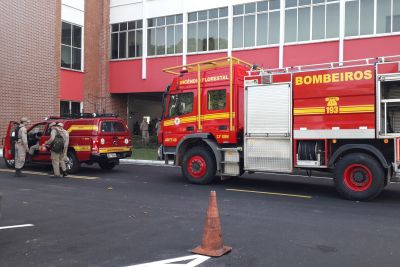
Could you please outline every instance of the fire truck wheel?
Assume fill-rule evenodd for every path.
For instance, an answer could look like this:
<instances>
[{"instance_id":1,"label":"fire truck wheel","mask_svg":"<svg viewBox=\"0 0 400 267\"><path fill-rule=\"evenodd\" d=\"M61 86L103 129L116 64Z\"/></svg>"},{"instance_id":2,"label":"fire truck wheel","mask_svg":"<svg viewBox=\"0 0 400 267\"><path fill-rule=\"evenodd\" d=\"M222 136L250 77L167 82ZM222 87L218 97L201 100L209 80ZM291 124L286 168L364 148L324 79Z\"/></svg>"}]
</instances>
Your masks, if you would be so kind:
<instances>
[{"instance_id":1,"label":"fire truck wheel","mask_svg":"<svg viewBox=\"0 0 400 267\"><path fill-rule=\"evenodd\" d=\"M378 161L369 155L361 153L355 153L344 156L338 163L335 168L335 175L334 180L336 188L343 197L350 200L357 200L364 201L373 199L380 194L384 187L384 171Z\"/></svg>"},{"instance_id":2,"label":"fire truck wheel","mask_svg":"<svg viewBox=\"0 0 400 267\"><path fill-rule=\"evenodd\" d=\"M15 164L15 163L14 159L9 160L5 159L4 159L6 167L12 169L14 168Z\"/></svg>"},{"instance_id":3,"label":"fire truck wheel","mask_svg":"<svg viewBox=\"0 0 400 267\"><path fill-rule=\"evenodd\" d=\"M116 165L116 163L114 162L109 162L105 161L103 162L99 162L99 165L101 169L105 170L109 170L113 169Z\"/></svg>"},{"instance_id":4,"label":"fire truck wheel","mask_svg":"<svg viewBox=\"0 0 400 267\"><path fill-rule=\"evenodd\" d=\"M182 171L183 175L187 178L189 182L196 184L209 184L214 180L216 172L216 165L215 160L213 156L210 151L205 148L201 147L194 147L184 156L182 166Z\"/></svg>"},{"instance_id":5,"label":"fire truck wheel","mask_svg":"<svg viewBox=\"0 0 400 267\"><path fill-rule=\"evenodd\" d=\"M74 152L72 151L68 151L67 153L68 161L66 164L67 168L67 172L72 174L77 173L80 169L80 163L77 158Z\"/></svg>"}]
</instances>

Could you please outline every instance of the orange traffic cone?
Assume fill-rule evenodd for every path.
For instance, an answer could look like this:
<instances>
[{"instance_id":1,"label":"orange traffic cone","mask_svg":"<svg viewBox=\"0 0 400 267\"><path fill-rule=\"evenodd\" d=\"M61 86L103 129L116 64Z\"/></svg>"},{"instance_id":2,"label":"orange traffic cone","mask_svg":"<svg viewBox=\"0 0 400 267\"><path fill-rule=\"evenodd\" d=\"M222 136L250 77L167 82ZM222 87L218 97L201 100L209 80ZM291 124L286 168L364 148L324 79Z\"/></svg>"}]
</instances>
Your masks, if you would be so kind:
<instances>
[{"instance_id":1,"label":"orange traffic cone","mask_svg":"<svg viewBox=\"0 0 400 267\"><path fill-rule=\"evenodd\" d=\"M217 257L221 256L231 251L233 248L223 245L219 215L217 204L216 195L216 191L210 191L209 203L202 240L202 244L192 250L192 253L204 255L208 256Z\"/></svg>"}]
</instances>

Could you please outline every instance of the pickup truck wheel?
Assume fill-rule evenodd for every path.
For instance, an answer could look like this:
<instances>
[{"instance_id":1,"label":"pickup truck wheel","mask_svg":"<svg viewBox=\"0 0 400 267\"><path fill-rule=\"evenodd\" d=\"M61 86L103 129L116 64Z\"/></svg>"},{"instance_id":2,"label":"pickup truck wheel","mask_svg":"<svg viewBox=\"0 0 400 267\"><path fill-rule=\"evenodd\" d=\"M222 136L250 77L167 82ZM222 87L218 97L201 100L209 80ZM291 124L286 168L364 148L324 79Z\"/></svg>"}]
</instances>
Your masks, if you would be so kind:
<instances>
[{"instance_id":1,"label":"pickup truck wheel","mask_svg":"<svg viewBox=\"0 0 400 267\"><path fill-rule=\"evenodd\" d=\"M110 162L104 161L106 162L99 162L99 165L101 169L106 170L110 170L114 168L117 164L114 162Z\"/></svg>"},{"instance_id":2,"label":"pickup truck wheel","mask_svg":"<svg viewBox=\"0 0 400 267\"><path fill-rule=\"evenodd\" d=\"M214 180L216 172L216 165L214 157L211 152L206 149L202 147L194 147L186 153L183 159L182 166L182 171L183 175L187 178L189 182L196 184L209 184Z\"/></svg>"},{"instance_id":3,"label":"pickup truck wheel","mask_svg":"<svg viewBox=\"0 0 400 267\"><path fill-rule=\"evenodd\" d=\"M68 160L66 164L67 170L67 172L72 174L77 173L80 169L80 163L77 158L75 153L72 151L68 151L67 154Z\"/></svg>"},{"instance_id":4,"label":"pickup truck wheel","mask_svg":"<svg viewBox=\"0 0 400 267\"><path fill-rule=\"evenodd\" d=\"M16 160L12 159L7 160L9 159L4 159L6 167L12 169L15 167L15 161Z\"/></svg>"},{"instance_id":5,"label":"pickup truck wheel","mask_svg":"<svg viewBox=\"0 0 400 267\"><path fill-rule=\"evenodd\" d=\"M334 182L337 190L345 199L364 201L370 200L378 196L384 188L384 170L377 160L369 155L361 153L354 153L345 156L336 164Z\"/></svg>"}]
</instances>

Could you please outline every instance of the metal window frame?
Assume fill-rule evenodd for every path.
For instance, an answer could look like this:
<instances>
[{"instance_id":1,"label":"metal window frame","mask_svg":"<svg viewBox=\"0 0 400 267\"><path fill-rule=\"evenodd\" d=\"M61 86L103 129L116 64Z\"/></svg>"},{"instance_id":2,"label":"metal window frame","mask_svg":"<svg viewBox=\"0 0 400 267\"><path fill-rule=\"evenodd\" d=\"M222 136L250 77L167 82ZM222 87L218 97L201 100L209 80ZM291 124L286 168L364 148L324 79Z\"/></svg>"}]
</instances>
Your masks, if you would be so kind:
<instances>
[{"instance_id":1,"label":"metal window frame","mask_svg":"<svg viewBox=\"0 0 400 267\"><path fill-rule=\"evenodd\" d=\"M186 53L190 55L193 54L212 52L224 51L228 49L220 49L219 45L220 33L220 21L223 19L228 19L229 21L229 9L228 11L228 15L226 16L220 17L219 14L219 10L223 8L228 8L228 6L224 7L222 7L203 10L187 13L187 18L189 18L189 14L196 13L197 13L197 19L193 21L187 21L187 25L189 26L191 24L196 24L196 47L195 51L189 52ZM209 50L209 42L210 34L209 27L210 21L216 21L218 22L217 29L217 49L213 50ZM199 46L197 40L199 40L198 30L199 28L198 26L200 22L206 22L206 39L207 43L206 45L207 49L203 51L203 50L199 51ZM218 17L210 19L209 16L209 11L214 9L218 9ZM198 17L198 13L204 11L208 12L207 13L207 17L208 18L199 20ZM228 39L228 44L230 41L228 37ZM190 27L187 27L187 31L188 29ZM229 31L229 27L228 25L228 29ZM188 39L188 34L187 37Z\"/></svg>"},{"instance_id":2,"label":"metal window frame","mask_svg":"<svg viewBox=\"0 0 400 267\"><path fill-rule=\"evenodd\" d=\"M378 34L393 34L393 18L394 0L390 0L390 30L389 32L379 33ZM374 34L377 34L377 23L378 4L378 0L374 0Z\"/></svg>"},{"instance_id":3,"label":"metal window frame","mask_svg":"<svg viewBox=\"0 0 400 267\"><path fill-rule=\"evenodd\" d=\"M84 60L83 62L84 41L83 34L84 36L84 27L80 25L76 24L66 21L62 20L61 27L61 32L62 30L62 23L65 23L71 25L71 45L63 44L61 40L61 42L60 51L62 48L62 46L68 47L70 50L70 57L71 67L62 67L62 68L70 70L79 71L83 71L84 67L83 64ZM79 27L81 29L81 33L80 37L81 41L81 46L80 48L75 46L73 46L73 26ZM73 56L72 50L74 49L78 49L81 51L80 62L80 69L72 68L73 58L72 54Z\"/></svg>"},{"instance_id":4,"label":"metal window frame","mask_svg":"<svg viewBox=\"0 0 400 267\"><path fill-rule=\"evenodd\" d=\"M137 28L129 30L127 24L127 29L121 31L119 27L117 31L112 32L112 26L116 24L134 22L135 22L136 25L138 21L142 21L142 19L138 20L135 20L129 21L110 24L110 44L111 44L112 35L116 33L118 37L117 52L117 58L112 59L112 46L110 45L110 56L111 60L117 60L128 59L139 58L142 56L137 56L137 53L136 48L134 54L136 55L133 57L129 57L129 44L128 39L130 31L131 32L135 32L135 48L138 44L137 39L137 33L138 31L142 31L142 48L143 46L143 34L144 28L143 23L141 28ZM120 58L120 33L122 33L125 32L126 34L126 45L125 49L126 57L122 58Z\"/></svg>"},{"instance_id":5,"label":"metal window frame","mask_svg":"<svg viewBox=\"0 0 400 267\"><path fill-rule=\"evenodd\" d=\"M294 44L308 42L312 43L316 41L323 41L329 39L339 38L340 37L327 38L327 14L328 6L335 4L340 4L341 1L336 1L332 2L328 2L318 3L313 4L312 1L310 4L304 5L299 6L298 2L297 1L297 5L292 7L284 8L284 14L280 15L283 16L285 21L286 21L286 10L296 10L296 19L297 23L296 28L296 40L294 41L288 42L284 41L284 45L290 44ZM324 6L324 23L325 21L324 29L323 38L317 39L313 39L313 24L314 8L318 6ZM299 41L299 9L304 9L306 8L310 8L310 22L309 39L304 41ZM339 8L339 25L340 23L340 10ZM349 0L352 1L360 1L358 0ZM285 29L284 32L286 34ZM269 41L268 39L268 43L269 45ZM270 14L269 10L268 11Z\"/></svg>"},{"instance_id":6,"label":"metal window frame","mask_svg":"<svg viewBox=\"0 0 400 267\"><path fill-rule=\"evenodd\" d=\"M155 17L151 18L146 18L147 21L152 19L165 18L165 23L166 21L166 17L173 16L174 16L174 23L172 24L166 24L159 26L155 26L147 27L146 31L153 29L156 31L160 28L165 28L164 33L164 42L165 52L162 54L157 54L157 34L155 31L155 46L154 55L147 55L147 57L155 57L166 56L177 55L182 54L182 52L176 53L176 48L177 44L175 39L176 33L175 33L177 24L178 25L182 25L182 32L183 30L183 25L184 21L182 19L182 22L178 23L176 21L176 17L180 15L184 16L186 14L181 13L177 14L174 14L166 16ZM173 31L174 49L174 53L171 54L167 53L168 48L167 43L167 39L168 37L167 33L167 29L169 26L173 26ZM147 46L149 45L147 41ZM187 15L188 17L188 12ZM183 37L183 32L182 35Z\"/></svg>"},{"instance_id":7,"label":"metal window frame","mask_svg":"<svg viewBox=\"0 0 400 267\"><path fill-rule=\"evenodd\" d=\"M244 45L237 47L233 48L234 50L237 49L245 48L247 49L251 48L262 47L270 45L269 34L270 30L270 13L279 12L280 14L280 9L278 9L270 10L270 1L266 1L268 5L267 11L257 11L257 5L254 12L249 13L245 13L245 5L248 4L254 3L258 3L260 1L255 1L257 2L251 2L242 4L234 5L231 7L242 5L244 9L244 10L243 14L233 15L232 13L232 18L238 17L242 17L243 18L242 31L242 44ZM255 17L255 23L254 27L255 31L254 36L254 45L252 46L245 46L245 39L244 18L250 15L254 15ZM258 45L257 41L258 33L258 15L260 14L267 14L267 43L263 45ZM277 45L278 43L276 44L271 44L273 45ZM283 5L281 2L281 6ZM233 28L232 26L232 30L233 32Z\"/></svg>"}]
</instances>

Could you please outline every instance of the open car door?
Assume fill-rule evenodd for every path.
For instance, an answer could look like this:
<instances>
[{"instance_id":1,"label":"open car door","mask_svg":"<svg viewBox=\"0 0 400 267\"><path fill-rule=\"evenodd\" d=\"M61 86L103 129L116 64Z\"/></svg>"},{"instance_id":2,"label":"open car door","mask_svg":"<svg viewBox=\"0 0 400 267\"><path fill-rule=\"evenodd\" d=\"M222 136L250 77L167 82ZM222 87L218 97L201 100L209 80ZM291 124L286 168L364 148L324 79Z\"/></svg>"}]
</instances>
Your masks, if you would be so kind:
<instances>
[{"instance_id":1,"label":"open car door","mask_svg":"<svg viewBox=\"0 0 400 267\"><path fill-rule=\"evenodd\" d=\"M12 168L14 167L14 163L15 147L13 138L15 134L15 130L19 123L14 121L10 121L8 126L7 133L4 139L3 148L3 157L5 161L5 163L8 168Z\"/></svg>"}]
</instances>

